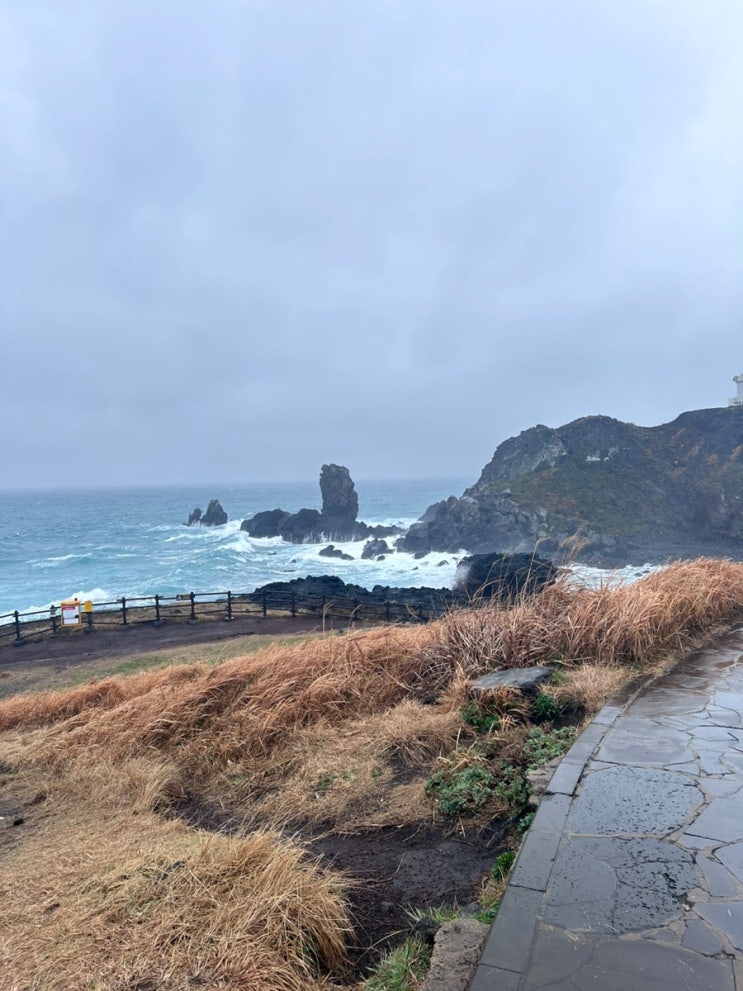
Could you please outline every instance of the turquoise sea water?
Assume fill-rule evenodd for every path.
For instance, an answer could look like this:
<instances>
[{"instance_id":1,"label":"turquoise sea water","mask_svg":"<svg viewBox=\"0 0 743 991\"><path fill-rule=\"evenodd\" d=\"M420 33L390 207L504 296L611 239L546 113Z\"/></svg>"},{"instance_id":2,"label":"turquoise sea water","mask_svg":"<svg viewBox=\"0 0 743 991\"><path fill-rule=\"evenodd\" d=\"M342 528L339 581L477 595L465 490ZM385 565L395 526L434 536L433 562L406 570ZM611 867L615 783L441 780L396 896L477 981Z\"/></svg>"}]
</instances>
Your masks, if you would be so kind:
<instances>
[{"instance_id":1,"label":"turquoise sea water","mask_svg":"<svg viewBox=\"0 0 743 991\"><path fill-rule=\"evenodd\" d=\"M318 557L322 545L290 545L279 539L255 539L240 531L240 522L260 511L279 507L292 512L302 507L322 508L318 482L303 484L174 487L20 492L0 492L0 618L12 612L40 609L74 596L99 602L140 595L250 591L269 581L329 573L370 588L377 584L450 587L460 555L432 554L421 560L396 552L380 562L360 560L363 542L337 545L355 558L350 562ZM410 525L432 502L461 493L473 479L356 481L360 519L368 523ZM205 510L210 499L218 497L230 520L219 528L187 527L183 524L196 505Z\"/></svg>"}]
</instances>

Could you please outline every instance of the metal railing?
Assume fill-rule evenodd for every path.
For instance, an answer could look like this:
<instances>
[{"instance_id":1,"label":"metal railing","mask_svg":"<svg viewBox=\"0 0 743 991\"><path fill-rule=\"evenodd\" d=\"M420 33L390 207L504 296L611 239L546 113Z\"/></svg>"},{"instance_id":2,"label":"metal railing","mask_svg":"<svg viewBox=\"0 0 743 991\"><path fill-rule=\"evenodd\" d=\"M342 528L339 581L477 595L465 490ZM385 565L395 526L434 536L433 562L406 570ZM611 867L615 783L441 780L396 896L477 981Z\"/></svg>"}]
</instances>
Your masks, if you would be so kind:
<instances>
[{"instance_id":1,"label":"metal railing","mask_svg":"<svg viewBox=\"0 0 743 991\"><path fill-rule=\"evenodd\" d=\"M0 616L0 646L8 642L21 646L29 637L37 640L81 627L89 633L98 628L113 627L122 628L145 624L160 626L167 622L196 623L212 620L230 621L243 618L288 615L292 617L316 617L324 622L339 620L349 622L426 622L440 616L461 600L457 593L442 590L428 596L425 602L397 599L359 598L305 594L286 591L272 590L246 593L220 592L189 592L185 594L123 597L105 602L79 603L79 620L72 624L64 622L60 607L53 605L49 608L22 612L15 610Z\"/></svg>"}]
</instances>

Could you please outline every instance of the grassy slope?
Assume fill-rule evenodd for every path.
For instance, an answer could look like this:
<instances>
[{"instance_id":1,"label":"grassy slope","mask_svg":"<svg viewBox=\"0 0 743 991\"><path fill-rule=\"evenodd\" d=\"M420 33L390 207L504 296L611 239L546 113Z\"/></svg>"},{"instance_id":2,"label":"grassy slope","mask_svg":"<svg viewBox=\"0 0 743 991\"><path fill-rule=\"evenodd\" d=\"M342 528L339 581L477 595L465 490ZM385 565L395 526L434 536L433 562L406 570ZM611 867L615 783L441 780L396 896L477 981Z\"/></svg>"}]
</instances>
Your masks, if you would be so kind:
<instances>
[{"instance_id":1,"label":"grassy slope","mask_svg":"<svg viewBox=\"0 0 743 991\"><path fill-rule=\"evenodd\" d=\"M350 925L342 878L308 858L291 831L309 823L342 833L440 819L435 795L424 786L433 774L449 781L464 768L476 767L492 784L505 766L518 768L528 737L528 712L520 700L505 692L490 699L490 726L464 721L468 677L498 668L556 662L563 676L550 692L576 721L599 706L610 691L639 668L684 650L743 611L743 564L702 560L673 566L632 586L582 590L560 582L538 598L509 609L463 611L426 626L387 628L272 647L214 665L192 664L169 667L53 692L21 695L0 702L0 806L24 808L28 827L1 832L3 868L0 895L0 968L10 989L184 989L196 986L263 991L327 988L342 971ZM246 818L239 838L203 833L163 814L194 794L227 804ZM473 828L509 811L501 786L491 788L474 810ZM452 825L467 830L467 816Z\"/></svg>"}]
</instances>

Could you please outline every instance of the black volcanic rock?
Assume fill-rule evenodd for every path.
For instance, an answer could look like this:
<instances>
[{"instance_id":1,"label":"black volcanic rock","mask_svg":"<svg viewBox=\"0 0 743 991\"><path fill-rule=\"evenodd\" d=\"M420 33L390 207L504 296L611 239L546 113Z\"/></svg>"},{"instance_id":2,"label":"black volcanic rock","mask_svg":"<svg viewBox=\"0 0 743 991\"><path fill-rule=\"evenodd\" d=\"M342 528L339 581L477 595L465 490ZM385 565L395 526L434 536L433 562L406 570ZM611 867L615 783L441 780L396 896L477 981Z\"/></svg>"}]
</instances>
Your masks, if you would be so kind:
<instances>
[{"instance_id":1,"label":"black volcanic rock","mask_svg":"<svg viewBox=\"0 0 743 991\"><path fill-rule=\"evenodd\" d=\"M354 560L353 556L346 553L332 544L329 545L318 552L319 556L321 556L343 560Z\"/></svg>"},{"instance_id":2,"label":"black volcanic rock","mask_svg":"<svg viewBox=\"0 0 743 991\"><path fill-rule=\"evenodd\" d=\"M278 536L282 526L289 518L291 514L278 508L273 510L260 512L248 520L243 520L240 529L247 532L250 536L257 537L269 537Z\"/></svg>"},{"instance_id":3,"label":"black volcanic rock","mask_svg":"<svg viewBox=\"0 0 743 991\"><path fill-rule=\"evenodd\" d=\"M459 577L459 582L453 589L424 587L399 587L376 585L370 590L355 584L347 584L335 575L311 576L267 583L246 597L267 607L286 608L288 604L320 611L332 606L349 611L359 618L375 617L382 620L427 620L442 615L453 607L469 606L495 598L504 603L512 602L522 594L535 594L554 580L557 570L550 562L529 556L499 555L497 560L491 555L485 560L472 558ZM479 594L472 595L476 580Z\"/></svg>"},{"instance_id":4,"label":"black volcanic rock","mask_svg":"<svg viewBox=\"0 0 743 991\"><path fill-rule=\"evenodd\" d=\"M334 535L352 534L356 523L358 512L358 497L348 469L343 466L331 464L322 466L320 478L320 486L322 497L322 518L323 532ZM342 536L335 539L343 539Z\"/></svg>"},{"instance_id":5,"label":"black volcanic rock","mask_svg":"<svg viewBox=\"0 0 743 991\"><path fill-rule=\"evenodd\" d=\"M391 549L385 540L380 538L372 538L365 544L361 554L361 559L372 559L381 555L385 555L391 553Z\"/></svg>"},{"instance_id":6,"label":"black volcanic rock","mask_svg":"<svg viewBox=\"0 0 743 991\"><path fill-rule=\"evenodd\" d=\"M463 558L458 565L455 589L464 592L469 598L496 599L502 602L513 602L525 596L532 595L555 581L558 571L552 562L531 554L478 554Z\"/></svg>"},{"instance_id":7,"label":"black volcanic rock","mask_svg":"<svg viewBox=\"0 0 743 991\"><path fill-rule=\"evenodd\" d=\"M415 587L403 588L377 585L370 590L356 584L346 583L336 576L324 575L268 583L249 594L248 598L259 601L265 597L267 601L284 602L293 594L298 600L307 599L329 602L333 600L353 603L357 605L372 605L380 607L392 602L403 611L407 619L420 613L426 617L440 615L454 604L467 605L468 599L464 593L444 588Z\"/></svg>"},{"instance_id":8,"label":"black volcanic rock","mask_svg":"<svg viewBox=\"0 0 743 991\"><path fill-rule=\"evenodd\" d=\"M220 526L228 523L228 517L218 499L211 499L206 510L200 521L203 526Z\"/></svg>"},{"instance_id":9,"label":"black volcanic rock","mask_svg":"<svg viewBox=\"0 0 743 991\"><path fill-rule=\"evenodd\" d=\"M609 567L707 554L743 558L743 409L723 408L685 412L671 423L645 428L603 416L585 417L555 429L539 425L501 443L476 483L459 498L452 498L431 506L398 543L398 548L415 554L427 550L485 552L532 552Z\"/></svg>"},{"instance_id":10,"label":"black volcanic rock","mask_svg":"<svg viewBox=\"0 0 743 991\"><path fill-rule=\"evenodd\" d=\"M304 508L293 514L280 509L261 512L241 523L241 529L256 537L268 537L281 536L284 540L294 543L316 543L328 540L344 541L364 539L369 536L382 537L400 534L401 530L397 527L370 526L356 520L358 509L358 497L347 467L332 465L322 465L320 485L323 502L322 511Z\"/></svg>"},{"instance_id":11,"label":"black volcanic rock","mask_svg":"<svg viewBox=\"0 0 743 991\"><path fill-rule=\"evenodd\" d=\"M209 503L206 512L202 514L201 508L197 507L189 514L187 525L192 526L196 525L203 526L219 526L228 523L228 517L218 499L212 499Z\"/></svg>"},{"instance_id":12,"label":"black volcanic rock","mask_svg":"<svg viewBox=\"0 0 743 991\"><path fill-rule=\"evenodd\" d=\"M288 516L281 524L279 528L279 535L285 540L293 543L318 542L323 539L323 530L321 514L315 509L302 508L296 513Z\"/></svg>"}]
</instances>

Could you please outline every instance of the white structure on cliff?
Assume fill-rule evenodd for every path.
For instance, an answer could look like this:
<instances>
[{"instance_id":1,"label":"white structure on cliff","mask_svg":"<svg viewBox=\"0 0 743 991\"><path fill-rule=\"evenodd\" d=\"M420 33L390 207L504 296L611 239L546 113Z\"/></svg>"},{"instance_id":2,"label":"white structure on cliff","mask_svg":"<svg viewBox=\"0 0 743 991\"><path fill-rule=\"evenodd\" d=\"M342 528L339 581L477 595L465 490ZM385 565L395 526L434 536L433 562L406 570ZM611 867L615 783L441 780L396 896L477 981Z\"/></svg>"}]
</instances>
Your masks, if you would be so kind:
<instances>
[{"instance_id":1,"label":"white structure on cliff","mask_svg":"<svg viewBox=\"0 0 743 991\"><path fill-rule=\"evenodd\" d=\"M729 399L728 406L733 407L743 407L743 374L734 377L733 380L737 385L737 396Z\"/></svg>"}]
</instances>

